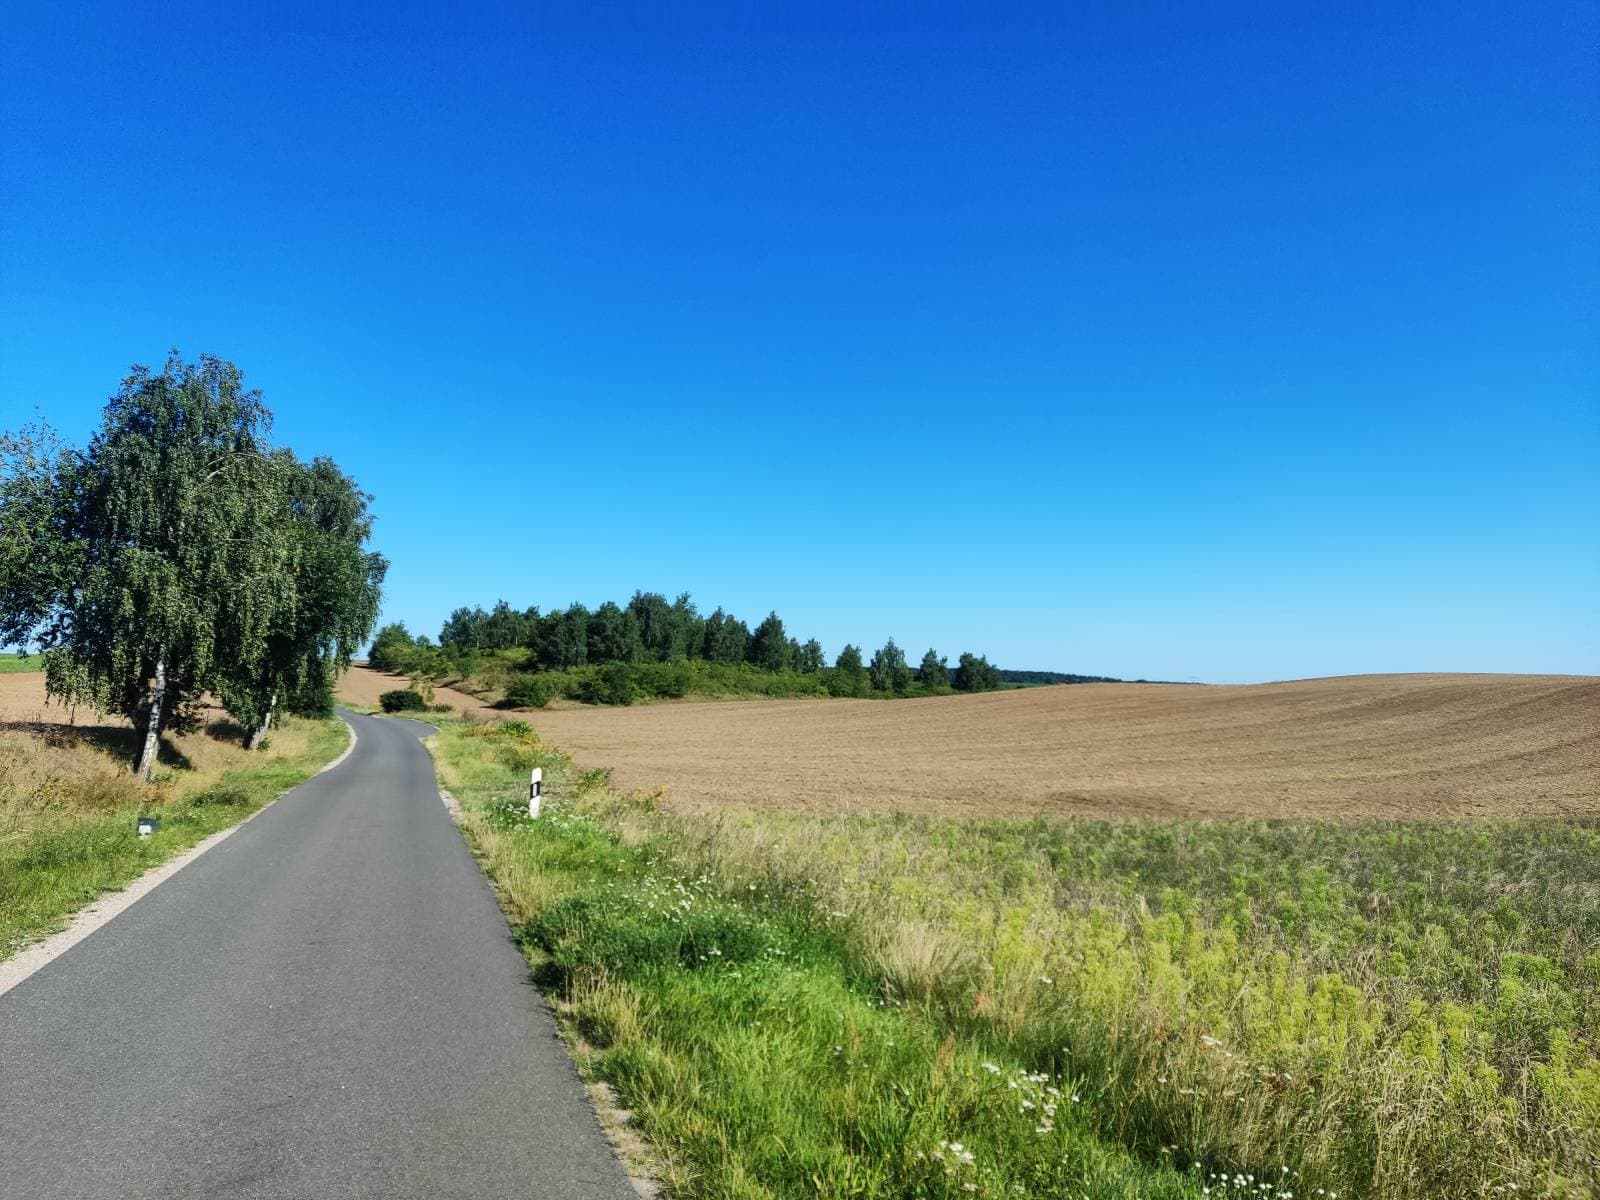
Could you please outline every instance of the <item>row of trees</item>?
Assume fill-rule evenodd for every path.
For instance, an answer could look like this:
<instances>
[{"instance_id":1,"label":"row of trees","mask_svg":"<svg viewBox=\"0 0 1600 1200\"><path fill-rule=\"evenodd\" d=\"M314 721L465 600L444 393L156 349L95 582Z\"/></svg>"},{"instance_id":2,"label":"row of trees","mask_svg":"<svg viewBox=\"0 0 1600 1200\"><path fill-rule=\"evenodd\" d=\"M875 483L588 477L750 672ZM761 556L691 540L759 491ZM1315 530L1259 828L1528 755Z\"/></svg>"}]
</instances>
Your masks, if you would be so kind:
<instances>
[{"instance_id":1,"label":"row of trees","mask_svg":"<svg viewBox=\"0 0 1600 1200\"><path fill-rule=\"evenodd\" d=\"M174 351L160 373L136 366L105 408L100 426L84 451L73 450L42 424L0 435L0 644L42 649L48 694L61 701L130 717L140 734L136 771L149 778L163 730L193 727L201 694L210 693L246 728L257 747L277 712L330 713L333 685L375 624L387 561L366 548L372 525L368 496L329 458L305 462L270 441L271 413L233 364L210 355L188 364Z\"/></svg>"},{"instance_id":2,"label":"row of trees","mask_svg":"<svg viewBox=\"0 0 1600 1200\"><path fill-rule=\"evenodd\" d=\"M1106 682L1112 683L1125 682L1121 678L1050 671L1001 669L1000 674L1003 682L1039 685L1072 684Z\"/></svg>"},{"instance_id":3,"label":"row of trees","mask_svg":"<svg viewBox=\"0 0 1600 1200\"><path fill-rule=\"evenodd\" d=\"M866 662L860 647L845 645L830 669L818 640L799 641L789 635L781 618L774 611L753 629L721 608L703 617L687 593L670 602L662 594L639 591L624 606L608 601L592 611L579 603L543 615L536 607L518 611L502 600L491 609L458 607L444 624L437 647L424 636L414 637L399 623L380 630L368 658L379 669L426 675L470 674L472 656L481 651L526 650L525 668L538 671L566 671L591 665L690 662L750 665L770 672L829 673L829 690L839 695L862 695L871 692L906 694L915 682L924 691L985 691L1003 686L999 673L985 658L963 653L955 670L931 648L914 671L892 638Z\"/></svg>"},{"instance_id":4,"label":"row of trees","mask_svg":"<svg viewBox=\"0 0 1600 1200\"><path fill-rule=\"evenodd\" d=\"M536 607L518 611L502 600L490 610L463 607L454 611L441 629L439 645L446 650L504 650L524 647L533 653L531 665L543 670L564 670L593 663L703 661L725 663L747 662L768 670L819 671L824 665L821 645L813 639L803 644L787 635L782 620L773 612L752 631L745 623L720 608L703 617L687 593L670 602L662 594L639 591L624 606L608 601L592 611L579 603L543 615Z\"/></svg>"}]
</instances>

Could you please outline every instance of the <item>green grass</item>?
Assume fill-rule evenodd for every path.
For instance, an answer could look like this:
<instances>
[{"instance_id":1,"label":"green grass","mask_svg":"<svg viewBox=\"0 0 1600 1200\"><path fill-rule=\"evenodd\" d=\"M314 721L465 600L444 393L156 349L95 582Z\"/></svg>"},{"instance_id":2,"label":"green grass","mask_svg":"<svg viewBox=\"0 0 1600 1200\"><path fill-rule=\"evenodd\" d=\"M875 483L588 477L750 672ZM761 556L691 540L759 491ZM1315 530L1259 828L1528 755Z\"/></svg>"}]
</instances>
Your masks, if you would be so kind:
<instances>
[{"instance_id":1,"label":"green grass","mask_svg":"<svg viewBox=\"0 0 1600 1200\"><path fill-rule=\"evenodd\" d=\"M17 654L8 652L0 652L0 674L42 671L43 667L42 660L37 654L24 658Z\"/></svg>"},{"instance_id":2,"label":"green grass","mask_svg":"<svg viewBox=\"0 0 1600 1200\"><path fill-rule=\"evenodd\" d=\"M237 823L341 753L349 741L346 727L338 721L304 721L289 717L273 735L281 751L219 772L197 790L183 791L179 775L168 772L166 788L147 788L137 783L119 761L110 771L89 759L110 756L87 747L48 745L36 738L10 738L0 745L0 767L8 768L0 796L0 959L64 925L72 914L107 891L122 888L142 874L218 831ZM158 817L161 828L145 839L138 838L134 818L143 812Z\"/></svg>"},{"instance_id":3,"label":"green grass","mask_svg":"<svg viewBox=\"0 0 1600 1200\"><path fill-rule=\"evenodd\" d=\"M992 822L738 811L702 816L658 811L655 796L616 797L600 772L572 781L563 756L520 729L507 734L447 725L435 748L441 776L466 806L469 833L577 1035L586 1069L613 1083L662 1157L668 1188L681 1196L1190 1195L1225 1171L1302 1196L1594 1195L1600 1185L1600 826L1576 822L1451 824ZM523 814L522 781L537 762L554 781L552 813L532 823ZM961 1142L975 1161L955 1164L940 1143Z\"/></svg>"}]
</instances>

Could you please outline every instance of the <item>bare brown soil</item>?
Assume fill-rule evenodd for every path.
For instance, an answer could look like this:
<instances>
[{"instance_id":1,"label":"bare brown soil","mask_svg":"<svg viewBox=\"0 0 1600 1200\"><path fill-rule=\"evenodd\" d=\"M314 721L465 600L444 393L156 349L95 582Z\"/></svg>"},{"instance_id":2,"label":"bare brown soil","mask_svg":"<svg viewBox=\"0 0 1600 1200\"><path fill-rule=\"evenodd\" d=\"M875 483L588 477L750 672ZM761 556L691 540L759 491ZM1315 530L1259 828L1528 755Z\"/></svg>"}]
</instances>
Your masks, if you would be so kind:
<instances>
[{"instance_id":1,"label":"bare brown soil","mask_svg":"<svg viewBox=\"0 0 1600 1200\"><path fill-rule=\"evenodd\" d=\"M57 706L47 706L42 672L0 673L0 722L15 723L33 722L62 723L67 720L67 711Z\"/></svg>"},{"instance_id":2,"label":"bare brown soil","mask_svg":"<svg viewBox=\"0 0 1600 1200\"><path fill-rule=\"evenodd\" d=\"M64 725L86 729L130 730L131 724L121 716L97 714L91 707L67 708L46 697L43 672L0 673L0 726L20 728ZM200 715L202 727L233 724L221 707L203 698Z\"/></svg>"},{"instance_id":3,"label":"bare brown soil","mask_svg":"<svg viewBox=\"0 0 1600 1200\"><path fill-rule=\"evenodd\" d=\"M0 731L21 732L46 731L53 726L69 726L113 743L126 738L131 753L133 732L131 724L120 716L96 714L90 707L69 708L48 699L45 692L43 672L0 673ZM226 715L218 709L215 717L221 721Z\"/></svg>"},{"instance_id":4,"label":"bare brown soil","mask_svg":"<svg viewBox=\"0 0 1600 1200\"><path fill-rule=\"evenodd\" d=\"M15 734L36 740L41 737L56 747L96 748L109 762L130 767L138 749L136 735L130 722L120 716L98 714L90 707L68 708L47 699L42 672L0 673L0 736ZM198 708L199 726L185 733L163 733L160 766L184 769L183 781L173 785L172 794L180 794L214 781L224 770L243 761L245 732L218 704L206 702ZM291 735L289 740L299 746L306 741L304 733ZM77 774L92 769L86 758L74 770ZM275 735L281 744L284 734L280 730Z\"/></svg>"},{"instance_id":5,"label":"bare brown soil","mask_svg":"<svg viewBox=\"0 0 1600 1200\"><path fill-rule=\"evenodd\" d=\"M381 672L362 666L354 666L342 678L336 691L338 698L362 707L378 708L380 694L387 691L409 688L409 677ZM526 717L527 714L496 709L473 696L449 687L435 687L434 703L447 704L457 711L481 720L503 720L509 717Z\"/></svg>"},{"instance_id":6,"label":"bare brown soil","mask_svg":"<svg viewBox=\"0 0 1600 1200\"><path fill-rule=\"evenodd\" d=\"M1600 816L1600 678L1564 676L1392 675L1333 678L1251 686L1079 685L905 701L784 701L684 702L612 709L582 708L520 714L585 766L609 766L623 788L667 788L670 802L698 807L743 804L808 809L1070 814L1116 817L1263 817L1452 819L1521 816ZM439 698L483 715L501 716L468 696Z\"/></svg>"}]
</instances>

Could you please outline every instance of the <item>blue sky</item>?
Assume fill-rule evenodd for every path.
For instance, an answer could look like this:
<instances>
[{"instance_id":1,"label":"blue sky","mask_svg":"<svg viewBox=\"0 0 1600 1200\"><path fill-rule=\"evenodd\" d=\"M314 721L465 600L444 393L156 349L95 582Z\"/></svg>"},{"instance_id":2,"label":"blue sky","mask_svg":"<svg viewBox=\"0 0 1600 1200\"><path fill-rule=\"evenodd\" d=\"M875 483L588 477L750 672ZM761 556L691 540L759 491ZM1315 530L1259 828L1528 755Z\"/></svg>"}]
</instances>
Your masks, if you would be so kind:
<instances>
[{"instance_id":1,"label":"blue sky","mask_svg":"<svg viewBox=\"0 0 1600 1200\"><path fill-rule=\"evenodd\" d=\"M276 411L278 437L305 454L330 453L376 495L379 547L393 559L385 614L431 633L458 603L558 604L681 589L754 620L774 606L802 638L986 652L1002 665L1221 682L1402 669L1600 672L1599 92L1592 77L1593 5L1384 6L1309 14L1274 6L1020 8L676 7L645 18L529 6L384 5L239 7L52 5L11 13L0 54L0 427L41 414L80 439L131 362L159 363L169 345L234 358Z\"/></svg>"}]
</instances>

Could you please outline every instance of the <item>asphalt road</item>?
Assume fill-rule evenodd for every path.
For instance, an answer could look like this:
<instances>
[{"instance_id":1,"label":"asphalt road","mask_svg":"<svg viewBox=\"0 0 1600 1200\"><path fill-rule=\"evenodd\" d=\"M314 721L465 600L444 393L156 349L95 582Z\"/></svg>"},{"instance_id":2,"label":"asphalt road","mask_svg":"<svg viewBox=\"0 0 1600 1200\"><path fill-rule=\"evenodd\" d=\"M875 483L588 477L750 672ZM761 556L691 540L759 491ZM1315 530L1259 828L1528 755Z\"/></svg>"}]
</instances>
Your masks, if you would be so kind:
<instances>
[{"instance_id":1,"label":"asphalt road","mask_svg":"<svg viewBox=\"0 0 1600 1200\"><path fill-rule=\"evenodd\" d=\"M0 999L0 1197L33 1200L61 1197L499 1198L635 1200L486 883L437 796L432 765L418 738L431 730L411 722L352 716L359 744L341 766L313 778Z\"/></svg>"}]
</instances>

